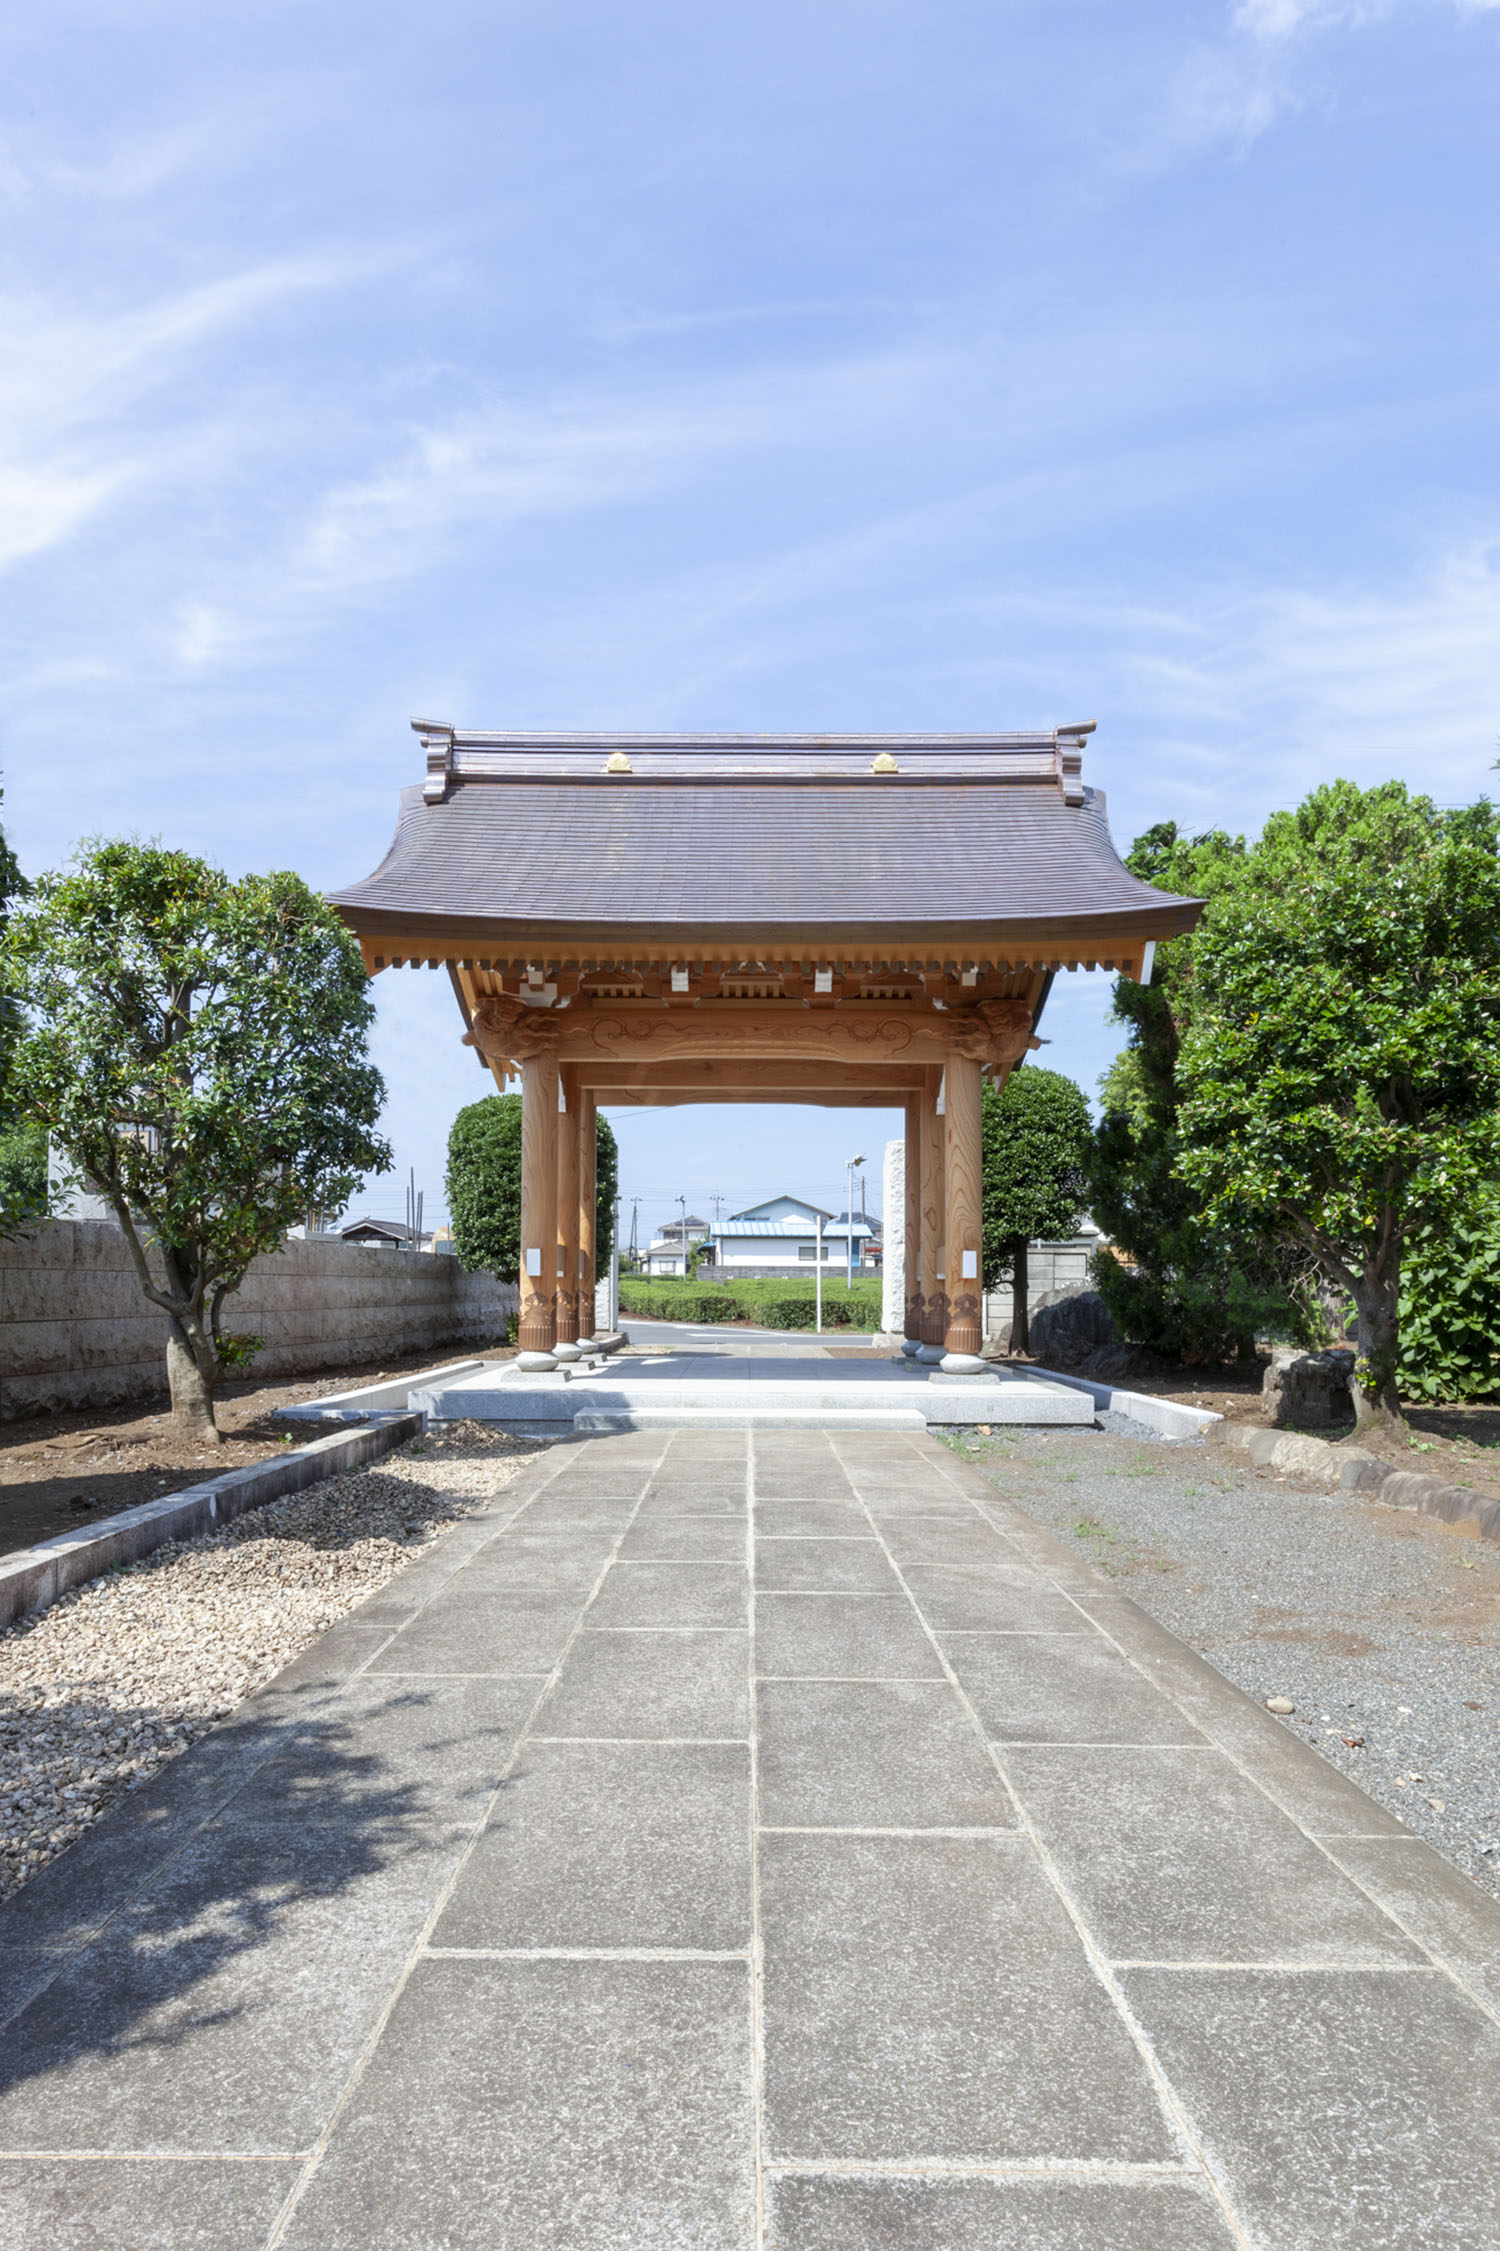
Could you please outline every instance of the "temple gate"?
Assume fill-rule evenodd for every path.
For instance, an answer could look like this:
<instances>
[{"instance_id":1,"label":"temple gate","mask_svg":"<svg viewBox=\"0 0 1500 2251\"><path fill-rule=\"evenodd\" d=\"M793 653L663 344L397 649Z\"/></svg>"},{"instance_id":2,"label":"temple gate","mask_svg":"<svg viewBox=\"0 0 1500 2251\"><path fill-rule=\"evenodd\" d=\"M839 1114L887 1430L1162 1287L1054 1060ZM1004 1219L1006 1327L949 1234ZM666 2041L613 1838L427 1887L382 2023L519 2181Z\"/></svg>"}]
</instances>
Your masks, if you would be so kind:
<instances>
[{"instance_id":1,"label":"temple gate","mask_svg":"<svg viewBox=\"0 0 1500 2251\"><path fill-rule=\"evenodd\" d=\"M331 900L358 935L370 973L404 965L448 968L465 1032L503 1090L517 1076L523 1093L520 1346L536 1356L593 1331L596 1106L725 1101L903 1108L906 1153L906 1351L957 1370L981 1367L981 1082L1002 1082L1030 1049L1055 974L1096 967L1147 979L1155 943L1193 927L1202 905L1143 884L1122 865L1109 838L1103 794L1082 782L1082 746L1094 723L1014 735L713 736L483 733L414 720L427 757L426 781L403 792L396 838L379 870Z\"/></svg>"}]
</instances>

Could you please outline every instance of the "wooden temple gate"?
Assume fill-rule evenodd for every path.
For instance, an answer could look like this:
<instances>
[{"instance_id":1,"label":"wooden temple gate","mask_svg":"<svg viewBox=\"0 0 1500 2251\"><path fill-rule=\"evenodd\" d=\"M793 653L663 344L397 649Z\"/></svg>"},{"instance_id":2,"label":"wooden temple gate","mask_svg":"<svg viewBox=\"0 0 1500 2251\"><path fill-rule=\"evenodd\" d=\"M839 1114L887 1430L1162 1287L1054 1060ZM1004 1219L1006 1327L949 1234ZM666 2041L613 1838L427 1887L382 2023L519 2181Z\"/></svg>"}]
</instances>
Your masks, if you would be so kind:
<instances>
[{"instance_id":1,"label":"wooden temple gate","mask_svg":"<svg viewBox=\"0 0 1500 2251\"><path fill-rule=\"evenodd\" d=\"M1096 966L1146 978L1154 942L1193 926L1200 906L1140 883L1113 853L1101 796L1081 783L1082 726L1031 736L717 737L480 734L414 721L428 754L427 782L405 792L396 840L380 871L333 901L359 936L370 973L404 964L448 967L470 1043L503 1088L518 1075L523 1097L520 1345L535 1355L593 1332L596 1107L729 1101L902 1109L906 1120L906 1349L976 1367L981 1338L981 1082L1002 1081L1039 1039L1035 1025L1059 969Z\"/></svg>"}]
</instances>

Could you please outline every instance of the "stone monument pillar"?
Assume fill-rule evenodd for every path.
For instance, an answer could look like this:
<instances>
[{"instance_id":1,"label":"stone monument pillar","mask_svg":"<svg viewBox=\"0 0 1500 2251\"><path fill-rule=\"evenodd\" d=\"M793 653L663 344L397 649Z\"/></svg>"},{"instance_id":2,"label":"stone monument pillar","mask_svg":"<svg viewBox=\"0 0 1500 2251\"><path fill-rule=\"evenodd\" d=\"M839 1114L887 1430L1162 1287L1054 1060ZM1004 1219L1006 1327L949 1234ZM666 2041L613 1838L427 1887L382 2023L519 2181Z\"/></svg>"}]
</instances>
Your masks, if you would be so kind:
<instances>
[{"instance_id":1,"label":"stone monument pillar","mask_svg":"<svg viewBox=\"0 0 1500 2251\"><path fill-rule=\"evenodd\" d=\"M896 1139L885 1144L883 1172L882 1332L898 1341L906 1331L905 1247L906 1190L905 1141Z\"/></svg>"}]
</instances>

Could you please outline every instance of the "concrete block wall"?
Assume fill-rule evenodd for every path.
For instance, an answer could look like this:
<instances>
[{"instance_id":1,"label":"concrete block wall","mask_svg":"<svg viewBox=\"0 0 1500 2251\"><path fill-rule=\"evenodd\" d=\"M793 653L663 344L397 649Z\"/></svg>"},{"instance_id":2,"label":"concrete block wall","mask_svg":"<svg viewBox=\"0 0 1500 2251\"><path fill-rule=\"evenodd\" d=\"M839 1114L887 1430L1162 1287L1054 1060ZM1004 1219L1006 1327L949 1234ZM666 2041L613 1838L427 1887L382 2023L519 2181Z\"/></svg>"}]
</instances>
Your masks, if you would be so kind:
<instances>
[{"instance_id":1,"label":"concrete block wall","mask_svg":"<svg viewBox=\"0 0 1500 2251\"><path fill-rule=\"evenodd\" d=\"M1091 1288L1090 1261L1100 1242L1099 1236L1090 1235L1063 1242L1033 1242L1029 1247L1027 1265L1028 1311L1033 1314L1045 1300ZM1005 1276L998 1288L985 1294L983 1324L986 1337L1007 1329L1012 1317L1012 1294L1010 1280Z\"/></svg>"},{"instance_id":2,"label":"concrete block wall","mask_svg":"<svg viewBox=\"0 0 1500 2251\"><path fill-rule=\"evenodd\" d=\"M292 1375L447 1347L479 1349L503 1342L518 1290L488 1274L467 1274L452 1256L404 1253L317 1240L290 1240L282 1253L257 1260L226 1310L226 1328L263 1335L266 1344L252 1365L255 1374ZM100 1406L144 1399L165 1389L164 1319L141 1295L122 1232L110 1222L59 1219L0 1245L0 1420L49 1409Z\"/></svg>"}]
</instances>

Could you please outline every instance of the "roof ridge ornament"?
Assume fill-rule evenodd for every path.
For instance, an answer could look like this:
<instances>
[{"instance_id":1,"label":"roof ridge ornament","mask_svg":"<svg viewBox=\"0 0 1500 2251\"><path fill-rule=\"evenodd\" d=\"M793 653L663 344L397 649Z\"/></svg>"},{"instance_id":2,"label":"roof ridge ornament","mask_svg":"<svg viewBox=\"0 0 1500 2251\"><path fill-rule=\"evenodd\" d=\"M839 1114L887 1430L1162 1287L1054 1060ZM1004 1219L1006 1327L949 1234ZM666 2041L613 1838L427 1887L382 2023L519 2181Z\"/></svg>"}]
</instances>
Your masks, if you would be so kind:
<instances>
[{"instance_id":1,"label":"roof ridge ornament","mask_svg":"<svg viewBox=\"0 0 1500 2251\"><path fill-rule=\"evenodd\" d=\"M870 771L875 774L896 774L900 771L897 760L888 750L881 750L871 763Z\"/></svg>"},{"instance_id":2,"label":"roof ridge ornament","mask_svg":"<svg viewBox=\"0 0 1500 2251\"><path fill-rule=\"evenodd\" d=\"M456 777L455 762L455 728L452 724L413 718L411 724L426 750L427 772L423 788L424 799L428 804L443 803Z\"/></svg>"},{"instance_id":3,"label":"roof ridge ornament","mask_svg":"<svg viewBox=\"0 0 1500 2251\"><path fill-rule=\"evenodd\" d=\"M604 768L605 773L629 775L633 773L632 764L623 750L617 748L608 759Z\"/></svg>"}]
</instances>

